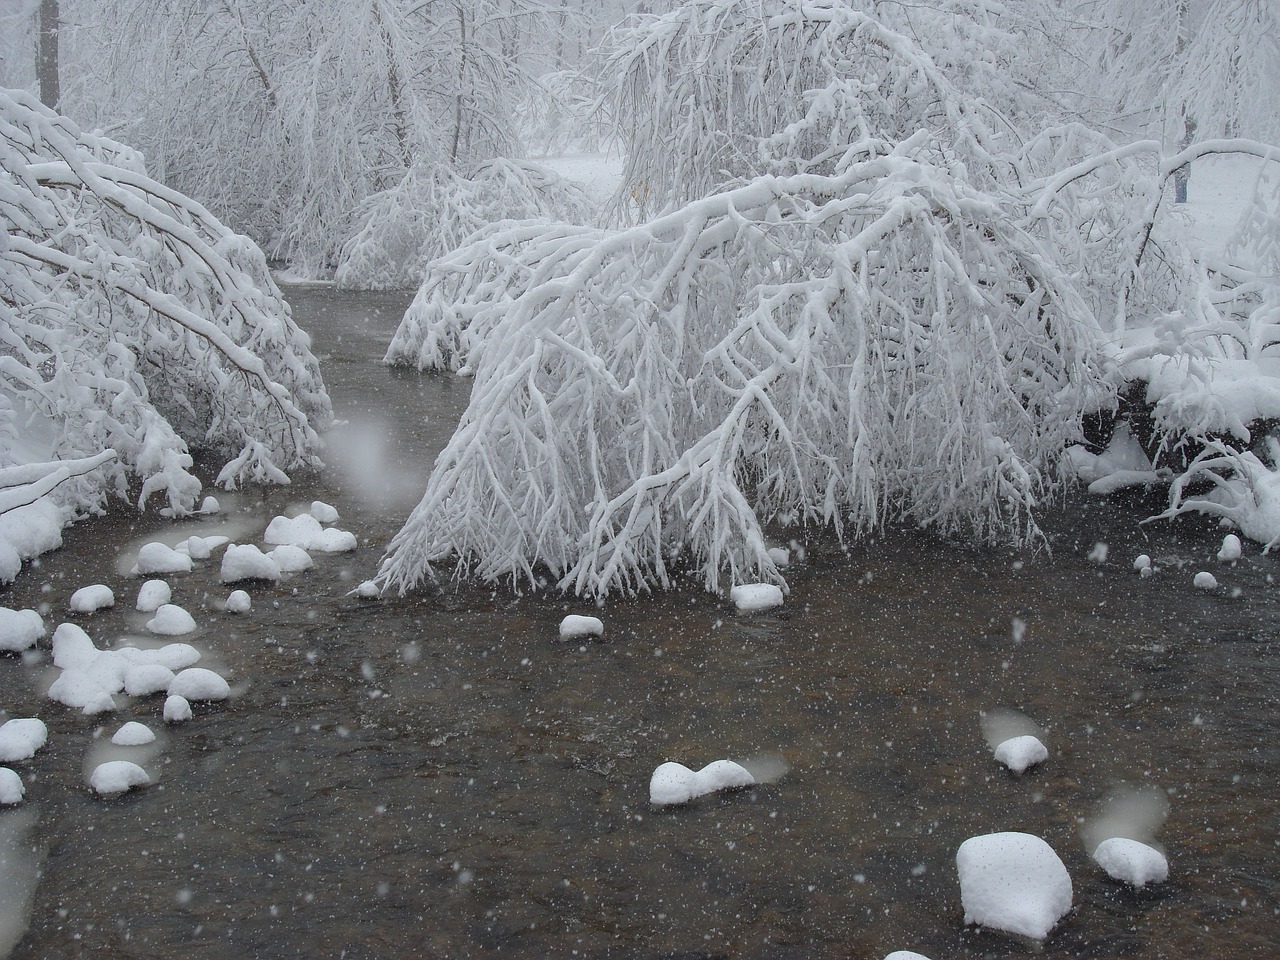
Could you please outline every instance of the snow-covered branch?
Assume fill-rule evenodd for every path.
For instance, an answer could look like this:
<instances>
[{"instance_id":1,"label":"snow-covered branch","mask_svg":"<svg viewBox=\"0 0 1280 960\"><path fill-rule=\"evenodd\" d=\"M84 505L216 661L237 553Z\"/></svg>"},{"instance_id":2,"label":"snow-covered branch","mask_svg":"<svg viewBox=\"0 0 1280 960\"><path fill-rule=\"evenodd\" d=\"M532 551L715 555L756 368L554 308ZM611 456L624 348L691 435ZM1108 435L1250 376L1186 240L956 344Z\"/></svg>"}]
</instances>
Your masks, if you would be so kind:
<instances>
[{"instance_id":1,"label":"snow-covered branch","mask_svg":"<svg viewBox=\"0 0 1280 960\"><path fill-rule=\"evenodd\" d=\"M329 402L305 334L294 325L256 245L231 232L199 204L147 177L136 154L110 141L85 134L20 91L0 92L0 215L6 235L0 247L0 380L6 400L0 415L7 424L32 421L55 423L57 440L48 453L65 462L93 458L109 448L116 453L95 463L102 480L81 482L68 499L78 509L96 508L106 488L124 493L129 476L140 478L139 504L161 492L177 512L190 509L201 485L191 473L189 446L232 457L218 480L226 485L282 477L285 470L317 464L318 433L330 416Z\"/></svg>"}]
</instances>

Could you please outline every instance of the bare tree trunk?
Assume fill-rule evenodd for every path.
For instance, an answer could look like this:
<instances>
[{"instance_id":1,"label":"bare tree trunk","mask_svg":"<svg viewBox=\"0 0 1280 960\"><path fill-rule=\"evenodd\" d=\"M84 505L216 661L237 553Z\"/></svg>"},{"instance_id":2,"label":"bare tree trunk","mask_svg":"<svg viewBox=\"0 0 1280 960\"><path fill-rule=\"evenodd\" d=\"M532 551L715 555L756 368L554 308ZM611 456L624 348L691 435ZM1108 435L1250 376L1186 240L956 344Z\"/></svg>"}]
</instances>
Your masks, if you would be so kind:
<instances>
[{"instance_id":1,"label":"bare tree trunk","mask_svg":"<svg viewBox=\"0 0 1280 960\"><path fill-rule=\"evenodd\" d=\"M40 100L51 109L57 109L60 98L58 35L60 23L59 0L41 0L39 10L39 28L37 54L37 75L40 91Z\"/></svg>"}]
</instances>

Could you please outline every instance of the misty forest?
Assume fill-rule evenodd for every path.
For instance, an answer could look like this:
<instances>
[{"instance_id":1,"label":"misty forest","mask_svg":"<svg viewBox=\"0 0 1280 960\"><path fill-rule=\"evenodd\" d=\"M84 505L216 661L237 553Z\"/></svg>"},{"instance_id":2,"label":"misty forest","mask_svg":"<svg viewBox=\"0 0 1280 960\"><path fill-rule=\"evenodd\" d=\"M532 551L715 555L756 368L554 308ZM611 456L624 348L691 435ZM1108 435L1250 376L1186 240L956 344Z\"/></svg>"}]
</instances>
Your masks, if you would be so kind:
<instances>
[{"instance_id":1,"label":"misty forest","mask_svg":"<svg viewBox=\"0 0 1280 960\"><path fill-rule=\"evenodd\" d=\"M1280 4L1263 0L0 0L0 957L953 958L1272 957L1280 950L1278 822L1280 469Z\"/></svg>"}]
</instances>

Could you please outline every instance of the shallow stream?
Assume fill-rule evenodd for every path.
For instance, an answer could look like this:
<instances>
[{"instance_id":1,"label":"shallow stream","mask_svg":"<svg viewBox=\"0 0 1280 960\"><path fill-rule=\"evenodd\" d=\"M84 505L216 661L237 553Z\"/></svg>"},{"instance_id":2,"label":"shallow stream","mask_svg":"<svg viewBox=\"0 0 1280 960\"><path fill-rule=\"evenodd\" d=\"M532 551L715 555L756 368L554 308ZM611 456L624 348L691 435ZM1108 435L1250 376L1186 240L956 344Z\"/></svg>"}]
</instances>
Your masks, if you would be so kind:
<instances>
[{"instance_id":1,"label":"shallow stream","mask_svg":"<svg viewBox=\"0 0 1280 960\"><path fill-rule=\"evenodd\" d=\"M48 664L0 658L0 705L12 716L41 716L50 727L50 744L24 765L28 802L0 815L0 857L6 831L39 874L26 930L13 958L543 958L880 958L899 948L933 957L1219 958L1280 956L1280 584L1280 565L1251 546L1234 566L1213 559L1222 533L1202 519L1139 526L1151 504L1073 501L1044 515L1053 553L966 549L902 529L846 550L824 538L806 540L782 610L747 616L695 587L603 607L471 586L368 603L351 596L422 491L430 465L466 401L468 381L390 370L378 364L406 297L291 289L295 316L314 336L339 418L326 473L288 487L224 496L221 518L177 523L123 509L66 530L66 545L0 592L0 605L46 606L45 623L79 622L100 645L145 633L129 568L139 544L228 528L254 543L271 517L320 499L335 505L362 545L276 585L256 585L250 614L225 613L216 557L170 583L201 628L188 638L230 677L239 696L164 729L158 698L127 702L116 716L88 718L44 698ZM963 925L954 851L967 836L1013 829L1044 836L1071 870L1075 907L1042 945ZM1109 879L1087 856L1081 830L1121 785L1154 787L1168 798L1168 818L1155 836L1172 864L1169 883L1136 893ZM769 783L662 812L648 805L648 776L666 759L697 767L720 757L751 761L782 774ZM151 788L103 801L85 787L84 759L127 718L161 731ZM1051 759L1019 777L998 766L982 736L981 711L1015 707L1043 726ZM114 588L116 608L84 617L67 612L72 590L98 581ZM559 642L556 625L568 612L598 614L607 626L600 642ZM1159 572L1143 580L1130 567L1137 553L1151 554ZM1218 591L1190 587L1199 569L1215 572ZM1105 563L1087 559L1097 541L1109 544Z\"/></svg>"}]
</instances>

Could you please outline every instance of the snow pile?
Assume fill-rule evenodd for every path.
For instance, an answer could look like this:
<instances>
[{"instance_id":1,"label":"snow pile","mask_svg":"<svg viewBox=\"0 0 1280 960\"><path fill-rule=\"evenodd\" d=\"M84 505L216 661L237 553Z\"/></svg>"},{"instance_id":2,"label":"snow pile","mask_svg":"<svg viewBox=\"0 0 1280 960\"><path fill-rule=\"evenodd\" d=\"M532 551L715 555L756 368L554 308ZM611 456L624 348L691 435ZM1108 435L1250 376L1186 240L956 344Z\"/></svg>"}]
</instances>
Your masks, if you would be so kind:
<instances>
[{"instance_id":1,"label":"snow pile","mask_svg":"<svg viewBox=\"0 0 1280 960\"><path fill-rule=\"evenodd\" d=\"M338 510L331 505L322 501L313 501L310 506L308 513L321 524L332 524L337 522L340 518Z\"/></svg>"},{"instance_id":2,"label":"snow pile","mask_svg":"<svg viewBox=\"0 0 1280 960\"><path fill-rule=\"evenodd\" d=\"M653 772L650 783L650 801L655 807L682 804L700 796L726 789L747 787L755 784L756 780L748 770L738 763L728 760L716 760L696 772L677 762L664 762Z\"/></svg>"},{"instance_id":3,"label":"snow pile","mask_svg":"<svg viewBox=\"0 0 1280 960\"><path fill-rule=\"evenodd\" d=\"M1216 578L1212 573L1206 571L1202 571L1195 574L1193 581L1193 586L1199 589L1210 591L1218 588L1218 582Z\"/></svg>"},{"instance_id":4,"label":"snow pile","mask_svg":"<svg viewBox=\"0 0 1280 960\"><path fill-rule=\"evenodd\" d=\"M1162 883L1167 879L1169 870L1167 859L1160 851L1139 841L1120 837L1111 837L1099 844L1093 852L1092 857L1111 878L1140 889L1148 883Z\"/></svg>"},{"instance_id":5,"label":"snow pile","mask_svg":"<svg viewBox=\"0 0 1280 960\"><path fill-rule=\"evenodd\" d=\"M1030 767L1046 761L1049 756L1047 748L1036 736L1024 735L1005 740L996 746L994 752L995 759L1015 773L1021 773Z\"/></svg>"},{"instance_id":6,"label":"snow pile","mask_svg":"<svg viewBox=\"0 0 1280 960\"><path fill-rule=\"evenodd\" d=\"M780 568L789 565L790 561L790 551L784 548L776 547L772 547L767 550L767 555L772 562Z\"/></svg>"},{"instance_id":7,"label":"snow pile","mask_svg":"<svg viewBox=\"0 0 1280 960\"><path fill-rule=\"evenodd\" d=\"M914 951L902 950L900 951L895 951L887 955L883 960L929 960L929 958Z\"/></svg>"},{"instance_id":8,"label":"snow pile","mask_svg":"<svg viewBox=\"0 0 1280 960\"><path fill-rule=\"evenodd\" d=\"M174 672L190 666L200 659L200 653L185 643L172 643L156 649L145 650L134 647L123 647L113 650L99 650L82 628L65 622L54 631L53 642L53 663L61 671L47 692L49 698L89 714L110 711L116 708L113 696L129 687L134 689L149 686L146 682L135 685L134 681L154 677L158 666Z\"/></svg>"},{"instance_id":9,"label":"snow pile","mask_svg":"<svg viewBox=\"0 0 1280 960\"><path fill-rule=\"evenodd\" d=\"M141 766L130 761L120 760L112 760L100 764L94 769L89 778L89 784L96 793L105 796L112 796L124 793L133 788L146 786L151 783L151 778Z\"/></svg>"},{"instance_id":10,"label":"snow pile","mask_svg":"<svg viewBox=\"0 0 1280 960\"><path fill-rule=\"evenodd\" d=\"M285 544L281 544L267 554L278 566L282 574L302 572L314 567L314 562L309 553L301 547Z\"/></svg>"},{"instance_id":11,"label":"snow pile","mask_svg":"<svg viewBox=\"0 0 1280 960\"><path fill-rule=\"evenodd\" d=\"M378 599L380 596L380 589L377 583L371 580L362 581L355 591L359 598L369 600Z\"/></svg>"},{"instance_id":12,"label":"snow pile","mask_svg":"<svg viewBox=\"0 0 1280 960\"><path fill-rule=\"evenodd\" d=\"M1072 906L1072 883L1065 866L1050 846L1040 838L1025 833L1005 832L970 838L960 845L956 857L965 922L1042 940Z\"/></svg>"},{"instance_id":13,"label":"snow pile","mask_svg":"<svg viewBox=\"0 0 1280 960\"><path fill-rule=\"evenodd\" d=\"M1140 554L1135 559L1133 563L1133 569L1139 573L1141 577L1148 577L1153 573L1152 561L1149 555L1145 554Z\"/></svg>"},{"instance_id":14,"label":"snow pile","mask_svg":"<svg viewBox=\"0 0 1280 960\"><path fill-rule=\"evenodd\" d=\"M62 545L63 512L46 497L35 502L13 508L0 514L0 583L12 582L20 572L22 563ZM66 470L68 476L92 469L89 465L101 462L101 457L84 459L86 460L26 466L30 468L49 467L49 478L57 479L59 471ZM11 473L17 475L12 482L23 483L31 473L22 467L0 468L0 480L8 487ZM37 470L34 476L44 476Z\"/></svg>"},{"instance_id":15,"label":"snow pile","mask_svg":"<svg viewBox=\"0 0 1280 960\"><path fill-rule=\"evenodd\" d=\"M192 717L192 711L189 701L181 695L169 695L166 700L163 709L163 719L168 723L175 723L189 721Z\"/></svg>"},{"instance_id":16,"label":"snow pile","mask_svg":"<svg viewBox=\"0 0 1280 960\"><path fill-rule=\"evenodd\" d=\"M30 609L16 610L0 606L0 652L21 652L30 648L47 632L39 612Z\"/></svg>"},{"instance_id":17,"label":"snow pile","mask_svg":"<svg viewBox=\"0 0 1280 960\"><path fill-rule=\"evenodd\" d=\"M1221 547L1216 555L1218 560L1222 562L1230 562L1239 560L1242 555L1242 544L1239 537L1234 534L1227 534L1223 539Z\"/></svg>"},{"instance_id":18,"label":"snow pile","mask_svg":"<svg viewBox=\"0 0 1280 960\"><path fill-rule=\"evenodd\" d=\"M147 630L158 635L175 636L193 632L197 629L196 622L189 612L179 606L167 603L161 605L155 612L155 616L145 624Z\"/></svg>"},{"instance_id":19,"label":"snow pile","mask_svg":"<svg viewBox=\"0 0 1280 960\"><path fill-rule=\"evenodd\" d=\"M730 600L740 612L755 612L774 608L783 605L783 596L781 588L775 584L761 583L736 585L730 589Z\"/></svg>"},{"instance_id":20,"label":"snow pile","mask_svg":"<svg viewBox=\"0 0 1280 960\"><path fill-rule=\"evenodd\" d=\"M201 514L214 514L219 513L221 509L219 501L214 496L206 496L202 501L196 513Z\"/></svg>"},{"instance_id":21,"label":"snow pile","mask_svg":"<svg viewBox=\"0 0 1280 960\"><path fill-rule=\"evenodd\" d=\"M0 762L7 763L21 762L30 759L47 741L47 727L39 718L15 718L4 723L0 728Z\"/></svg>"},{"instance_id":22,"label":"snow pile","mask_svg":"<svg viewBox=\"0 0 1280 960\"><path fill-rule=\"evenodd\" d=\"M251 608L251 599L249 594L242 590L235 590L230 593L225 602L226 610L231 613L247 613Z\"/></svg>"},{"instance_id":23,"label":"snow pile","mask_svg":"<svg viewBox=\"0 0 1280 960\"><path fill-rule=\"evenodd\" d=\"M187 701L218 701L226 699L230 696L230 689L226 680L219 674L206 668L192 667L178 673L168 687L169 697L181 697Z\"/></svg>"},{"instance_id":24,"label":"snow pile","mask_svg":"<svg viewBox=\"0 0 1280 960\"><path fill-rule=\"evenodd\" d=\"M569 615L562 620L559 626L559 637L564 640L590 636L603 636L604 626L600 619L588 616Z\"/></svg>"},{"instance_id":25,"label":"snow pile","mask_svg":"<svg viewBox=\"0 0 1280 960\"><path fill-rule=\"evenodd\" d=\"M1083 445L1073 445L1065 450L1066 462L1076 478L1087 484L1089 492L1096 495L1104 495L1129 486L1167 484L1173 478L1169 470L1156 470L1126 421L1122 421L1116 425L1107 447L1099 454L1093 454Z\"/></svg>"},{"instance_id":26,"label":"snow pile","mask_svg":"<svg viewBox=\"0 0 1280 960\"><path fill-rule=\"evenodd\" d=\"M69 602L69 607L73 612L82 613L92 613L101 609L113 607L115 602L114 594L110 588L102 584L93 584L76 590L72 595Z\"/></svg>"},{"instance_id":27,"label":"snow pile","mask_svg":"<svg viewBox=\"0 0 1280 960\"><path fill-rule=\"evenodd\" d=\"M224 536L212 536L208 537L192 536L175 546L175 551L190 556L192 560L205 560L209 558L214 550L229 542L229 538Z\"/></svg>"},{"instance_id":28,"label":"snow pile","mask_svg":"<svg viewBox=\"0 0 1280 960\"><path fill-rule=\"evenodd\" d=\"M12 806L21 802L25 794L25 787L20 776L14 771L6 767L0 767L0 806Z\"/></svg>"},{"instance_id":29,"label":"snow pile","mask_svg":"<svg viewBox=\"0 0 1280 960\"><path fill-rule=\"evenodd\" d=\"M227 547L222 559L220 576L223 583L232 583L254 579L278 581L282 573L279 566L275 560L261 551L256 545L248 544L240 545L232 544Z\"/></svg>"},{"instance_id":30,"label":"snow pile","mask_svg":"<svg viewBox=\"0 0 1280 960\"><path fill-rule=\"evenodd\" d=\"M122 725L112 737L111 743L118 746L140 746L149 744L155 741L155 734L146 726L139 722L131 721Z\"/></svg>"},{"instance_id":31,"label":"snow pile","mask_svg":"<svg viewBox=\"0 0 1280 960\"><path fill-rule=\"evenodd\" d=\"M126 670L124 680L124 691L126 695L136 697L147 696L167 690L175 675L174 670L160 663L145 663L131 666Z\"/></svg>"},{"instance_id":32,"label":"snow pile","mask_svg":"<svg viewBox=\"0 0 1280 960\"><path fill-rule=\"evenodd\" d=\"M161 606L170 602L172 594L169 584L162 580L148 580L140 588L135 606L138 611L154 613Z\"/></svg>"},{"instance_id":33,"label":"snow pile","mask_svg":"<svg viewBox=\"0 0 1280 960\"><path fill-rule=\"evenodd\" d=\"M310 514L304 513L292 518L277 515L269 524L264 535L264 541L269 544L296 546L308 551L327 552L345 552L357 549L357 541L352 533L334 528L323 528L320 521Z\"/></svg>"},{"instance_id":34,"label":"snow pile","mask_svg":"<svg viewBox=\"0 0 1280 960\"><path fill-rule=\"evenodd\" d=\"M145 544L139 549L136 562L131 571L132 575L141 575L189 573L193 568L191 555L176 550L166 544L157 541Z\"/></svg>"}]
</instances>

